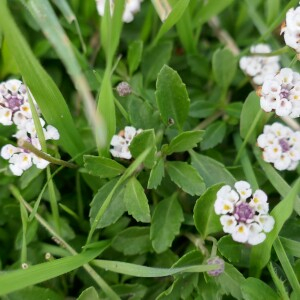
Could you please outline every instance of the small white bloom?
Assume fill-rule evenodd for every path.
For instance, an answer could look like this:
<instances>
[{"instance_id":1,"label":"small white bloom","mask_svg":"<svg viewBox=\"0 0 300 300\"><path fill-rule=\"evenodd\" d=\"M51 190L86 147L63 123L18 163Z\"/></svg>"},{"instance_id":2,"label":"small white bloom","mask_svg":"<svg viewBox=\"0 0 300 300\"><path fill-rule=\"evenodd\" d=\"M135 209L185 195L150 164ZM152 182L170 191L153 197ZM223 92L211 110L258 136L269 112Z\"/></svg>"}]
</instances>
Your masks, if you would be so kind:
<instances>
[{"instance_id":1,"label":"small white bloom","mask_svg":"<svg viewBox=\"0 0 300 300\"><path fill-rule=\"evenodd\" d=\"M275 111L277 115L282 116L289 116L295 118L300 116L300 104L298 104L300 97L299 90L300 92L300 78L299 74L288 68L282 68L280 72L265 80L262 86L261 93L260 104L262 109L267 112Z\"/></svg>"},{"instance_id":2,"label":"small white bloom","mask_svg":"<svg viewBox=\"0 0 300 300\"><path fill-rule=\"evenodd\" d=\"M49 161L43 159L35 155L33 155L33 164L35 164L37 168L42 169L46 168L49 164Z\"/></svg>"},{"instance_id":3,"label":"small white bloom","mask_svg":"<svg viewBox=\"0 0 300 300\"><path fill-rule=\"evenodd\" d=\"M269 215L257 215L259 216L255 216L255 220L262 228L265 232L271 232L274 227L275 221L273 217Z\"/></svg>"},{"instance_id":4,"label":"small white bloom","mask_svg":"<svg viewBox=\"0 0 300 300\"><path fill-rule=\"evenodd\" d=\"M44 130L45 139L48 140L59 140L60 136L58 131L55 127L51 125L47 125L46 130Z\"/></svg>"},{"instance_id":5,"label":"small white bloom","mask_svg":"<svg viewBox=\"0 0 300 300\"><path fill-rule=\"evenodd\" d=\"M220 218L220 221L223 227L223 231L226 233L233 233L237 224L237 222L234 216L224 215L223 214Z\"/></svg>"},{"instance_id":6,"label":"small white bloom","mask_svg":"<svg viewBox=\"0 0 300 300\"><path fill-rule=\"evenodd\" d=\"M248 239L249 235L249 230L247 225L242 223L238 225L237 225L234 230L232 234L232 236L233 240L242 243L246 243Z\"/></svg>"},{"instance_id":7,"label":"small white bloom","mask_svg":"<svg viewBox=\"0 0 300 300\"><path fill-rule=\"evenodd\" d=\"M299 132L294 132L288 127L280 123L276 122L271 125L266 125L264 128L264 133L259 136L257 140L258 145L263 151L263 158L266 162L273 163L275 168L279 170L292 170L296 168L298 163L300 160L300 136Z\"/></svg>"},{"instance_id":8,"label":"small white bloom","mask_svg":"<svg viewBox=\"0 0 300 300\"><path fill-rule=\"evenodd\" d=\"M8 109L9 108L0 107L0 123L6 126L12 125L13 124L11 118L12 120L12 110Z\"/></svg>"},{"instance_id":9,"label":"small white bloom","mask_svg":"<svg viewBox=\"0 0 300 300\"><path fill-rule=\"evenodd\" d=\"M280 67L279 62L279 56L268 57L266 56L247 56L241 58L240 63L240 67L248 76L252 77L253 82L258 85L262 85L263 83L268 77L271 74L275 75L279 71ZM250 48L250 53L268 53L272 52L271 47L266 44L258 44Z\"/></svg>"},{"instance_id":10,"label":"small white bloom","mask_svg":"<svg viewBox=\"0 0 300 300\"><path fill-rule=\"evenodd\" d=\"M261 243L265 240L266 236L267 235L263 232L262 231L262 227L256 223L251 223L253 224L250 224L248 228L249 228L248 244L252 245L256 245Z\"/></svg>"},{"instance_id":11,"label":"small white bloom","mask_svg":"<svg viewBox=\"0 0 300 300\"><path fill-rule=\"evenodd\" d=\"M20 151L20 149L12 145L8 144L4 146L3 146L1 150L1 157L2 157L7 160L11 158L13 155L14 154Z\"/></svg>"},{"instance_id":12,"label":"small white bloom","mask_svg":"<svg viewBox=\"0 0 300 300\"><path fill-rule=\"evenodd\" d=\"M234 209L234 207L233 202L219 198L218 198L215 203L214 205L216 214L223 214L232 213Z\"/></svg>"},{"instance_id":13,"label":"small white bloom","mask_svg":"<svg viewBox=\"0 0 300 300\"><path fill-rule=\"evenodd\" d=\"M283 27L282 33L284 33L284 38L286 45L287 45L292 48L296 50L295 51L299 53L300 51L300 44L299 46L300 38L300 6L295 9L293 8L289 9L286 15L286 25L284 29Z\"/></svg>"},{"instance_id":14,"label":"small white bloom","mask_svg":"<svg viewBox=\"0 0 300 300\"><path fill-rule=\"evenodd\" d=\"M237 181L234 186L239 194L241 198L242 199L246 199L251 196L252 192L252 191L251 187L249 183L245 181Z\"/></svg>"}]
</instances>

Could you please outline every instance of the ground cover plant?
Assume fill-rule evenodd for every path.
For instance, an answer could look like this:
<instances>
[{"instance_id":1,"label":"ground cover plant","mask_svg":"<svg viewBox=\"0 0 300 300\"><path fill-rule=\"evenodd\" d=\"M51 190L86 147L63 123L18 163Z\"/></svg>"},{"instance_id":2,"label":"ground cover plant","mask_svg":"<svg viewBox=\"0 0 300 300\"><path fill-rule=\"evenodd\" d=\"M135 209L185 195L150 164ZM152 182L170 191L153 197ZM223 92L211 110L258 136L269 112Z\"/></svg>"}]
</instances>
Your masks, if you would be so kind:
<instances>
[{"instance_id":1,"label":"ground cover plant","mask_svg":"<svg viewBox=\"0 0 300 300\"><path fill-rule=\"evenodd\" d=\"M300 299L299 175L300 147L300 80L299 57L300 9L298 1L270 0L143 0L87 0L0 0L0 9L0 292L1 299L207 299Z\"/></svg>"}]
</instances>

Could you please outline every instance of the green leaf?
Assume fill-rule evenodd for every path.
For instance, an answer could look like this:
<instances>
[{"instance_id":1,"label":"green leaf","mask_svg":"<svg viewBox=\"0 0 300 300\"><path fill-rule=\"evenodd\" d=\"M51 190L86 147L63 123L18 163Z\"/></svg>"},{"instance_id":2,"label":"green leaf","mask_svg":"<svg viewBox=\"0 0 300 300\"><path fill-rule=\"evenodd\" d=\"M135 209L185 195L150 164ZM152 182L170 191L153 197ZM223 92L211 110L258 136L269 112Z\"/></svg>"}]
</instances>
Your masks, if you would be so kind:
<instances>
[{"instance_id":1,"label":"green leaf","mask_svg":"<svg viewBox=\"0 0 300 300\"><path fill-rule=\"evenodd\" d=\"M250 134L249 140L252 141L254 140L256 136L256 132L254 130L258 123L254 124L254 121L258 115L259 112L261 112L261 106L260 108L259 98L256 94L255 92L251 92L246 99L243 106L241 114L240 123L240 133L242 138L246 138L247 135L251 128L251 127L256 126L253 128L253 132L250 132L251 136ZM257 122L259 121L258 119Z\"/></svg>"},{"instance_id":2,"label":"green leaf","mask_svg":"<svg viewBox=\"0 0 300 300\"><path fill-rule=\"evenodd\" d=\"M194 208L194 219L195 225L198 231L204 240L209 234L218 232L222 230L222 226L220 222L220 216L216 215L214 208L214 204L216 200L216 194L224 184L221 183L213 186L206 190L206 191L197 201Z\"/></svg>"},{"instance_id":3,"label":"green leaf","mask_svg":"<svg viewBox=\"0 0 300 300\"><path fill-rule=\"evenodd\" d=\"M207 127L204 134L203 139L201 143L201 149L204 150L210 149L214 147L223 141L224 138L226 133L226 123L222 121L217 121Z\"/></svg>"},{"instance_id":4,"label":"green leaf","mask_svg":"<svg viewBox=\"0 0 300 300\"><path fill-rule=\"evenodd\" d=\"M20 300L18 299L27 300L43 299L52 300L63 300L64 298L62 294L59 294L55 292L51 289L49 288L45 288L37 286L32 286L25 288L20 291L15 292L5 296L6 297L2 299L9 300Z\"/></svg>"},{"instance_id":5,"label":"green leaf","mask_svg":"<svg viewBox=\"0 0 300 300\"><path fill-rule=\"evenodd\" d=\"M9 271L0 275L0 295L4 295L29 286L40 283L47 280L57 277L63 274L67 273L80 267L89 262L99 255L107 246L109 244L105 241L102 241L100 246L92 250L88 250L80 254L68 257L57 259L53 261L31 266L27 269L23 270Z\"/></svg>"},{"instance_id":6,"label":"green leaf","mask_svg":"<svg viewBox=\"0 0 300 300\"><path fill-rule=\"evenodd\" d=\"M133 216L134 219L139 222L143 222L145 223L150 222L150 211L148 203L148 200L144 192L144 190L139 181L134 177L132 177L127 183L125 189L124 196L124 200L128 213Z\"/></svg>"},{"instance_id":7,"label":"green leaf","mask_svg":"<svg viewBox=\"0 0 300 300\"><path fill-rule=\"evenodd\" d=\"M138 40L134 41L129 45L128 50L127 59L129 67L129 74L132 75L137 69L140 63L142 58L143 48L143 43L141 40Z\"/></svg>"},{"instance_id":8,"label":"green leaf","mask_svg":"<svg viewBox=\"0 0 300 300\"><path fill-rule=\"evenodd\" d=\"M197 146L197 145L202 139L204 132L203 130L200 130L196 131L187 131L180 134L171 140L171 141L167 149L166 154L169 155L175 152L183 152L191 149Z\"/></svg>"},{"instance_id":9,"label":"green leaf","mask_svg":"<svg viewBox=\"0 0 300 300\"><path fill-rule=\"evenodd\" d=\"M230 235L227 235L223 237L218 241L218 250L222 255L224 257L230 262L234 264L239 264L237 265L247 267L249 266L250 254L250 248L246 247L245 246L244 244L235 242Z\"/></svg>"},{"instance_id":10,"label":"green leaf","mask_svg":"<svg viewBox=\"0 0 300 300\"><path fill-rule=\"evenodd\" d=\"M190 1L191 0L178 0L176 4L174 6L172 10L167 18L162 25L153 42L153 45L156 45L160 38L174 26L180 19L187 8Z\"/></svg>"},{"instance_id":11,"label":"green leaf","mask_svg":"<svg viewBox=\"0 0 300 300\"><path fill-rule=\"evenodd\" d=\"M103 157L93 156L89 155L85 155L84 158L84 165L90 175L98 176L101 178L110 178L115 177L121 174L125 171L125 167L120 164L114 160Z\"/></svg>"},{"instance_id":12,"label":"green leaf","mask_svg":"<svg viewBox=\"0 0 300 300\"><path fill-rule=\"evenodd\" d=\"M245 279L241 273L233 266L227 263L225 263L225 269L223 273L220 276L216 277L216 281L219 283L223 291L228 295L232 295L235 299L239 299L243 300L243 298L241 290L241 286L245 281Z\"/></svg>"},{"instance_id":13,"label":"green leaf","mask_svg":"<svg viewBox=\"0 0 300 300\"><path fill-rule=\"evenodd\" d=\"M73 157L84 150L84 146L81 138L77 130L68 108L61 93L50 76L45 71L34 56L28 44L17 27L6 5L6 1L0 1L0 26L4 34L6 42L10 52L13 56L18 67L26 83L38 104L47 122L57 128L60 134L59 144Z\"/></svg>"},{"instance_id":14,"label":"green leaf","mask_svg":"<svg viewBox=\"0 0 300 300\"><path fill-rule=\"evenodd\" d=\"M234 184L236 180L235 179L230 172L226 169L224 165L217 161L207 156L201 155L193 151L190 151L191 157L191 163L203 178L206 185L208 187L218 183L223 182L226 184L232 185Z\"/></svg>"},{"instance_id":15,"label":"green leaf","mask_svg":"<svg viewBox=\"0 0 300 300\"><path fill-rule=\"evenodd\" d=\"M152 169L150 173L150 178L149 176L148 184L147 188L150 189L157 188L158 184L159 186L165 174L164 167L164 159L161 157L160 157Z\"/></svg>"},{"instance_id":16,"label":"green leaf","mask_svg":"<svg viewBox=\"0 0 300 300\"><path fill-rule=\"evenodd\" d=\"M93 286L92 286L88 288L83 291L77 299L78 300L100 300L99 296L96 290Z\"/></svg>"},{"instance_id":17,"label":"green leaf","mask_svg":"<svg viewBox=\"0 0 300 300\"><path fill-rule=\"evenodd\" d=\"M208 1L207 1L205 6L202 7L199 11L197 15L198 19L198 24L201 25L205 23L210 20L213 16L217 15L227 7L234 1L232 0L221 0L223 1L215 0L210 0Z\"/></svg>"},{"instance_id":18,"label":"green leaf","mask_svg":"<svg viewBox=\"0 0 300 300\"><path fill-rule=\"evenodd\" d=\"M191 195L200 195L204 192L205 188L205 185L202 178L198 173L194 167L185 162L173 161L171 161L166 163L166 168L169 175L172 181L177 185L184 191Z\"/></svg>"},{"instance_id":19,"label":"green leaf","mask_svg":"<svg viewBox=\"0 0 300 300\"><path fill-rule=\"evenodd\" d=\"M182 223L184 219L182 209L177 199L177 194L175 194L170 197L165 199L158 203L158 204L155 208L152 219L150 230L150 238L152 242L152 246L157 253L161 253L166 250L170 247L175 237L179 232Z\"/></svg>"},{"instance_id":20,"label":"green leaf","mask_svg":"<svg viewBox=\"0 0 300 300\"><path fill-rule=\"evenodd\" d=\"M170 118L174 120L175 125L180 132L184 123L188 115L189 111L189 106L190 102L186 88L185 84L182 81L178 73L171 68L166 65L161 69L158 75L156 86L156 99L157 103L163 122L168 125Z\"/></svg>"},{"instance_id":21,"label":"green leaf","mask_svg":"<svg viewBox=\"0 0 300 300\"><path fill-rule=\"evenodd\" d=\"M216 104L205 100L196 100L198 101L193 101L190 106L189 116L193 117L194 118L205 118L211 116L216 110Z\"/></svg>"},{"instance_id":22,"label":"green leaf","mask_svg":"<svg viewBox=\"0 0 300 300\"><path fill-rule=\"evenodd\" d=\"M149 168L152 168L155 162L156 146L155 134L153 129L147 129L149 130L144 130L140 133L135 136L131 143L129 147L129 149L133 157L136 158L147 148L151 149L144 161L144 165Z\"/></svg>"},{"instance_id":23,"label":"green leaf","mask_svg":"<svg viewBox=\"0 0 300 300\"><path fill-rule=\"evenodd\" d=\"M281 237L280 236L280 240L286 252L292 256L299 258L300 258L300 242L298 241L293 240Z\"/></svg>"},{"instance_id":24,"label":"green leaf","mask_svg":"<svg viewBox=\"0 0 300 300\"><path fill-rule=\"evenodd\" d=\"M274 208L270 214L275 219L275 224L273 230L267 234L267 236L264 242L254 247L253 248L251 254L250 267L253 274L257 275L261 272L262 268L266 266L270 258L272 246L279 233L287 219L289 218L293 211L294 202L299 192L300 184L300 179L298 179L293 187L286 197L278 204Z\"/></svg>"},{"instance_id":25,"label":"green leaf","mask_svg":"<svg viewBox=\"0 0 300 300\"><path fill-rule=\"evenodd\" d=\"M124 185L121 185L113 195L112 199L104 213L98 223L96 228L103 228L108 226L116 222L123 214L127 210L123 200L124 194ZM115 179L110 181L102 187L101 187L97 193L94 197L91 203L90 216L90 222L92 225L98 213L109 194L116 184L118 179Z\"/></svg>"},{"instance_id":26,"label":"green leaf","mask_svg":"<svg viewBox=\"0 0 300 300\"><path fill-rule=\"evenodd\" d=\"M129 227L123 231L113 238L111 246L116 250L123 253L125 255L140 255L148 252L152 250L150 238L150 234L149 227Z\"/></svg>"},{"instance_id":27,"label":"green leaf","mask_svg":"<svg viewBox=\"0 0 300 300\"><path fill-rule=\"evenodd\" d=\"M233 79L236 72L237 66L237 60L236 58L229 49L218 49L213 53L212 64L213 72L216 83L224 89L227 89L231 83Z\"/></svg>"},{"instance_id":28,"label":"green leaf","mask_svg":"<svg viewBox=\"0 0 300 300\"><path fill-rule=\"evenodd\" d=\"M276 300L280 300L280 297L276 294L272 288L262 281L256 278L253 278L249 277L241 284L241 288L243 299L248 300L261 299Z\"/></svg>"},{"instance_id":29,"label":"green leaf","mask_svg":"<svg viewBox=\"0 0 300 300\"><path fill-rule=\"evenodd\" d=\"M158 74L161 69L164 65L168 63L171 57L173 46L172 42L168 41L164 41L153 47L149 48L144 51L142 62L142 71L146 86L152 81L156 80Z\"/></svg>"}]
</instances>

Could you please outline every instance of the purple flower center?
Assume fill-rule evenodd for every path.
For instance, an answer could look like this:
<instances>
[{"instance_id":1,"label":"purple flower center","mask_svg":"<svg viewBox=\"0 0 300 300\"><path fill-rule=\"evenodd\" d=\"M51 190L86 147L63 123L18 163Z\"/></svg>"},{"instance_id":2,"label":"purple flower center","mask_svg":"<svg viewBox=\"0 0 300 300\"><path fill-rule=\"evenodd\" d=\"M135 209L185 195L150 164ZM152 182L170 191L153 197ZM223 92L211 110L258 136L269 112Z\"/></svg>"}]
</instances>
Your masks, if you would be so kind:
<instances>
[{"instance_id":1,"label":"purple flower center","mask_svg":"<svg viewBox=\"0 0 300 300\"><path fill-rule=\"evenodd\" d=\"M287 152L290 148L290 146L287 140L288 139L283 138L279 140L279 143L281 147L283 152Z\"/></svg>"},{"instance_id":2,"label":"purple flower center","mask_svg":"<svg viewBox=\"0 0 300 300\"><path fill-rule=\"evenodd\" d=\"M280 93L280 97L283 98L287 99L289 95L290 91L290 90L286 88L282 88Z\"/></svg>"},{"instance_id":3,"label":"purple flower center","mask_svg":"<svg viewBox=\"0 0 300 300\"><path fill-rule=\"evenodd\" d=\"M235 210L234 215L237 220L238 221L242 222L246 222L248 220L253 218L254 214L254 210L250 206L248 203L243 202L236 206Z\"/></svg>"},{"instance_id":4,"label":"purple flower center","mask_svg":"<svg viewBox=\"0 0 300 300\"><path fill-rule=\"evenodd\" d=\"M14 112L18 110L19 110L20 106L23 104L23 99L20 99L15 96L11 96L11 97L7 99L6 98L7 102L6 106Z\"/></svg>"}]
</instances>

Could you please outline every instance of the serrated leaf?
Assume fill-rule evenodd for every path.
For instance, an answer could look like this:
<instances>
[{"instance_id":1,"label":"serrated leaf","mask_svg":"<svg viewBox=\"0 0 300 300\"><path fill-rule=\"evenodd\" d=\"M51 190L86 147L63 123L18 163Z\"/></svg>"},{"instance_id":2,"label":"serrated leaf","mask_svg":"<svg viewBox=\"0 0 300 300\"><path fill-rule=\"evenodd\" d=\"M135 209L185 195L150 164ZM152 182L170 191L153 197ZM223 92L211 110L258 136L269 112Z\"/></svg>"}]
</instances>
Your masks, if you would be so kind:
<instances>
[{"instance_id":1,"label":"serrated leaf","mask_svg":"<svg viewBox=\"0 0 300 300\"><path fill-rule=\"evenodd\" d=\"M134 255L146 253L152 250L150 238L150 234L149 227L129 227L117 235L112 241L111 246L116 250L121 252L126 255Z\"/></svg>"},{"instance_id":2,"label":"serrated leaf","mask_svg":"<svg viewBox=\"0 0 300 300\"><path fill-rule=\"evenodd\" d=\"M216 280L220 285L224 293L228 295L232 295L234 298L243 300L243 296L241 290L241 285L245 283L245 279L241 273L235 268L231 265L227 263L225 263L225 269L223 273L220 276L216 277ZM254 299L253 297L252 300Z\"/></svg>"},{"instance_id":3,"label":"serrated leaf","mask_svg":"<svg viewBox=\"0 0 300 300\"><path fill-rule=\"evenodd\" d=\"M127 183L125 189L124 196L124 200L128 213L133 216L134 219L139 222L143 222L145 223L150 222L150 209L148 204L148 200L144 192L144 190L139 181L134 177L132 177Z\"/></svg>"},{"instance_id":4,"label":"serrated leaf","mask_svg":"<svg viewBox=\"0 0 300 300\"><path fill-rule=\"evenodd\" d=\"M122 216L126 209L123 198L124 198L124 185L121 185L114 194L111 201L99 222L98 223L96 228L103 228L108 226L114 223ZM91 203L90 216L90 223L93 224L95 218L98 212L101 208L104 202L113 188L116 184L118 180L114 179L105 184L103 187L102 186L94 197Z\"/></svg>"},{"instance_id":5,"label":"serrated leaf","mask_svg":"<svg viewBox=\"0 0 300 300\"><path fill-rule=\"evenodd\" d=\"M164 169L164 160L163 158L159 158L156 163L154 167L152 169L150 173L150 178L149 176L148 184L147 188L150 189L157 188L158 184L159 186L165 174Z\"/></svg>"},{"instance_id":6,"label":"serrated leaf","mask_svg":"<svg viewBox=\"0 0 300 300\"><path fill-rule=\"evenodd\" d=\"M184 191L191 195L200 195L204 192L205 188L205 185L202 178L198 173L194 167L185 162L173 161L169 162L167 162L166 165L167 171L172 181L177 185Z\"/></svg>"},{"instance_id":7,"label":"serrated leaf","mask_svg":"<svg viewBox=\"0 0 300 300\"><path fill-rule=\"evenodd\" d=\"M197 146L197 145L202 139L204 132L203 130L199 130L197 131L187 131L180 134L171 140L167 150L167 155L169 155L175 152L183 152L191 149Z\"/></svg>"},{"instance_id":8,"label":"serrated leaf","mask_svg":"<svg viewBox=\"0 0 300 300\"><path fill-rule=\"evenodd\" d=\"M126 168L114 160L108 158L95 156L88 155L84 155L84 165L90 175L98 176L101 178L110 178L115 177L123 173L126 169Z\"/></svg>"},{"instance_id":9,"label":"serrated leaf","mask_svg":"<svg viewBox=\"0 0 300 300\"><path fill-rule=\"evenodd\" d=\"M281 299L274 291L272 288L262 281L256 278L252 278L250 277L245 280L241 285L242 297L241 299L248 300L258 299L279 300Z\"/></svg>"},{"instance_id":10,"label":"serrated leaf","mask_svg":"<svg viewBox=\"0 0 300 300\"><path fill-rule=\"evenodd\" d=\"M152 242L152 246L157 253L161 253L166 250L171 246L173 241L175 237L179 232L181 224L184 219L182 209L177 199L177 195L175 194L159 202L154 211L150 228L150 238Z\"/></svg>"},{"instance_id":11,"label":"serrated leaf","mask_svg":"<svg viewBox=\"0 0 300 300\"><path fill-rule=\"evenodd\" d=\"M170 66L165 65L161 70L158 75L156 86L156 98L157 104L163 121L167 126L170 119L173 119L175 126L181 131L184 123L188 115L190 102L186 88L180 77L176 71L169 67Z\"/></svg>"},{"instance_id":12,"label":"serrated leaf","mask_svg":"<svg viewBox=\"0 0 300 300\"><path fill-rule=\"evenodd\" d=\"M204 134L203 139L201 143L201 149L204 150L210 149L214 147L223 141L224 138L226 133L226 123L222 121L217 121L207 127Z\"/></svg>"},{"instance_id":13,"label":"serrated leaf","mask_svg":"<svg viewBox=\"0 0 300 300\"><path fill-rule=\"evenodd\" d=\"M129 149L133 157L136 158L147 148L151 149L149 153L143 162L146 167L151 168L152 168L155 162L156 146L155 134L153 129L147 129L149 130L144 130L140 133L135 136L131 143L129 147Z\"/></svg>"},{"instance_id":14,"label":"serrated leaf","mask_svg":"<svg viewBox=\"0 0 300 300\"><path fill-rule=\"evenodd\" d=\"M194 222L197 229L203 239L209 235L209 234L218 232L222 230L222 226L220 222L220 216L216 215L214 208L214 204L217 198L216 194L224 184L221 183L213 186L206 190L206 191L197 201L194 208Z\"/></svg>"},{"instance_id":15,"label":"serrated leaf","mask_svg":"<svg viewBox=\"0 0 300 300\"><path fill-rule=\"evenodd\" d=\"M237 59L229 49L217 49L214 53L213 55L212 62L213 71L215 80L218 85L225 89L227 89L234 77L237 67Z\"/></svg>"},{"instance_id":16,"label":"serrated leaf","mask_svg":"<svg viewBox=\"0 0 300 300\"><path fill-rule=\"evenodd\" d=\"M226 184L232 185L234 184L236 180L235 179L230 172L226 169L224 165L217 161L207 156L201 155L193 151L190 151L191 157L192 158L191 163L196 169L203 178L206 185L208 187L218 183L223 182Z\"/></svg>"},{"instance_id":17,"label":"serrated leaf","mask_svg":"<svg viewBox=\"0 0 300 300\"><path fill-rule=\"evenodd\" d=\"M128 50L127 59L129 67L129 72L131 76L137 69L140 63L142 58L143 47L143 43L141 40L137 40L135 41L134 41L129 45Z\"/></svg>"}]
</instances>

